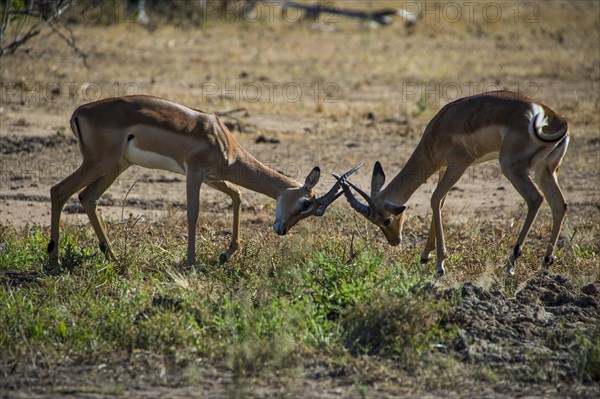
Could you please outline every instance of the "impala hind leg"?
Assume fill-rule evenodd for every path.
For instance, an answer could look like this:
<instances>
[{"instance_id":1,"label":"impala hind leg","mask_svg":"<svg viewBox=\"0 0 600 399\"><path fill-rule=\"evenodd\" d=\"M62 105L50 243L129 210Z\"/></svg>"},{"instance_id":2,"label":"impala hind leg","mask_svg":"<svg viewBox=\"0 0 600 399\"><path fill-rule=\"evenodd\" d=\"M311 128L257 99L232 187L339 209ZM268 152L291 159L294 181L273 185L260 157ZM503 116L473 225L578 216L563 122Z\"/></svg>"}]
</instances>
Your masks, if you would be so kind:
<instances>
[{"instance_id":1,"label":"impala hind leg","mask_svg":"<svg viewBox=\"0 0 600 399\"><path fill-rule=\"evenodd\" d=\"M97 202L101 195L110 187L120 174L128 168L129 164L122 160L115 168L105 175L96 180L86 187L79 195L79 199L99 240L99 247L108 259L116 259L111 247L110 242L107 237L104 226L97 213Z\"/></svg>"},{"instance_id":2,"label":"impala hind leg","mask_svg":"<svg viewBox=\"0 0 600 399\"><path fill-rule=\"evenodd\" d=\"M59 255L58 251L60 220L62 210L67 200L74 194L102 176L92 164L83 162L77 170L60 182L51 188L50 192L51 202L51 229L50 240L48 244L49 263L50 267L53 271L57 271L59 264Z\"/></svg>"},{"instance_id":3,"label":"impala hind leg","mask_svg":"<svg viewBox=\"0 0 600 399\"><path fill-rule=\"evenodd\" d=\"M547 267L554 263L554 257L553 253L560 233L563 221L567 211L567 204L557 181L558 170L563 157L566 151L568 142L558 147L549 155L546 162L540 163L536 169L536 177L540 187L551 209L553 218L553 225L550 238L547 244L545 255L542 262L542 267Z\"/></svg>"},{"instance_id":4,"label":"impala hind leg","mask_svg":"<svg viewBox=\"0 0 600 399\"><path fill-rule=\"evenodd\" d=\"M233 226L231 242L228 250L220 254L219 261L222 264L229 260L234 252L238 249L239 241L240 215L242 196L241 198L241 193L236 186L225 181L219 181L215 182L207 182L208 185L230 196L232 200L233 212Z\"/></svg>"},{"instance_id":5,"label":"impala hind leg","mask_svg":"<svg viewBox=\"0 0 600 399\"><path fill-rule=\"evenodd\" d=\"M431 204L433 212L433 218L432 223L435 228L435 237L437 252L437 262L436 267L440 275L445 274L444 265L444 261L446 257L446 252L441 213L441 207L448 192L460 178L466 169L468 164L457 164L448 167L444 175L440 180L431 198Z\"/></svg>"},{"instance_id":6,"label":"impala hind leg","mask_svg":"<svg viewBox=\"0 0 600 399\"><path fill-rule=\"evenodd\" d=\"M506 271L508 275L514 275L514 268L516 264L516 260L521 256L523 244L534 221L541 205L543 201L543 197L531 179L529 167L519 167L517 163L509 166L502 165L502 169L504 174L527 203L528 211L525 221L516 242L508 263Z\"/></svg>"}]
</instances>

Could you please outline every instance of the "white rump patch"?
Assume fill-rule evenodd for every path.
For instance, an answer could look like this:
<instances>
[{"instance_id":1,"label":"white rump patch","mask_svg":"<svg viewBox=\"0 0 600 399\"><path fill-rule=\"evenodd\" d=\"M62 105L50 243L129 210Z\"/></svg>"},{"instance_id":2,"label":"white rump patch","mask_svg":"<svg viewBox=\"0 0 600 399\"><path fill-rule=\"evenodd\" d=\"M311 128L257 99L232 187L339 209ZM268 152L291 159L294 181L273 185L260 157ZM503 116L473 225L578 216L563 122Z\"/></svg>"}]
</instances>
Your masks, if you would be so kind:
<instances>
[{"instance_id":1,"label":"white rump patch","mask_svg":"<svg viewBox=\"0 0 600 399\"><path fill-rule=\"evenodd\" d=\"M129 163L152 169L157 169L170 171L176 173L185 175L186 173L178 163L174 159L164 155L153 152L140 150L139 148L135 147L135 138L129 141L125 150L124 157Z\"/></svg>"},{"instance_id":2,"label":"white rump patch","mask_svg":"<svg viewBox=\"0 0 600 399\"><path fill-rule=\"evenodd\" d=\"M531 103L531 109L528 114L530 120L529 129L529 133L535 136L537 135L536 132L541 133L543 127L548 125L548 119L544 111L543 107L535 103ZM533 125L535 120L535 126Z\"/></svg>"}]
</instances>

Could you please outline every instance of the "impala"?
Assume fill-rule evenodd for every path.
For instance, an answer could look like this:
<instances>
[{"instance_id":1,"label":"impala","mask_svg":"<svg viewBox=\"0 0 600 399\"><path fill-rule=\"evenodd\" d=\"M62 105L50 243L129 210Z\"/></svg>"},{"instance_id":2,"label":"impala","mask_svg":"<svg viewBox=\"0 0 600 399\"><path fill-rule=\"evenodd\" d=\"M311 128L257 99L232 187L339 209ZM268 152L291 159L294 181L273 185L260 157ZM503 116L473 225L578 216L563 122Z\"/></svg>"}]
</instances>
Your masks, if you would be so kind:
<instances>
[{"instance_id":1,"label":"impala","mask_svg":"<svg viewBox=\"0 0 600 399\"><path fill-rule=\"evenodd\" d=\"M503 173L527 203L528 210L526 218L508 262L507 273L513 275L517 258L521 255L523 244L545 196L552 211L553 225L542 265L548 267L554 262L553 254L567 208L565 200L557 181L558 170L569 143L568 126L566 120L546 106L522 95L508 91L496 91L459 99L444 106L429 123L418 145L404 167L384 190L385 176L379 161L375 164L372 175L370 196L342 176L343 190L352 208L380 227L390 245L397 246L400 242L406 201L434 172L439 171L439 181L431 199L433 215L428 238L420 260L427 263L431 250L437 249L437 271L443 275L446 255L441 212L446 195L470 165L498 158ZM348 185L352 186L367 202L366 206L354 196ZM542 194L531 179L533 170Z\"/></svg>"},{"instance_id":2,"label":"impala","mask_svg":"<svg viewBox=\"0 0 600 399\"><path fill-rule=\"evenodd\" d=\"M185 175L186 183L188 235L187 264L195 264L195 235L199 209L199 192L202 182L230 196L233 203L233 231L229 248L220 255L220 263L227 261L238 247L241 200L241 194L236 184L276 199L274 230L278 235L285 235L298 221L312 215L321 216L327 208L342 192L338 180L327 194L317 198L312 190L319 181L321 169L314 167L302 184L265 166L246 151L216 116L199 110L195 110L161 98L137 95L102 100L80 106L73 114L70 121L72 130L78 141L83 161L76 171L51 188L51 235L48 247L50 267L58 268L58 247L60 215L65 202L75 193L83 189L79 198L99 240L101 251L109 258L114 257L102 223L97 214L97 201L122 172L132 165L165 170ZM357 166L343 176L348 176L361 166Z\"/></svg>"}]
</instances>

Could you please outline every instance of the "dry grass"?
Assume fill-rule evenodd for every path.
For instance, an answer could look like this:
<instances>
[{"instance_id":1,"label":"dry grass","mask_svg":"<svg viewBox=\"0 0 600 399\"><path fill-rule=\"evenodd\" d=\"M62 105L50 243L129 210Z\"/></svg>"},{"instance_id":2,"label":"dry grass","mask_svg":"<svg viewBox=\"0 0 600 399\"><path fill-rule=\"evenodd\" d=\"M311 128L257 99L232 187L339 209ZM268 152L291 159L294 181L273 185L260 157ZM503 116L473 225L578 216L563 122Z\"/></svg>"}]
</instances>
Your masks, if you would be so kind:
<instances>
[{"instance_id":1,"label":"dry grass","mask_svg":"<svg viewBox=\"0 0 600 399\"><path fill-rule=\"evenodd\" d=\"M553 271L567 277L576 287L599 281L599 164L600 21L597 2L538 2L477 2L479 10L472 21L449 22L440 11L456 2L418 2L414 5L434 8L410 31L398 23L381 29L342 19L333 24L292 24L279 20L256 22L159 25L152 33L134 23L71 26L80 46L90 52L89 71L55 36L45 33L28 50L3 59L0 68L3 92L0 114L1 135L44 135L68 132L67 119L75 106L95 98L136 92L163 96L191 106L217 111L246 107L249 116L240 117L249 133L233 132L243 145L261 160L300 179L317 163L328 173L359 163L381 160L390 179L408 157L428 120L455 95L503 87L526 92L566 116L573 137L559 177L570 205ZM275 236L270 228L274 202L245 191L241 248L225 268L214 262L229 240L230 210L222 197L203 191L205 217L200 221L197 271L182 268L186 241L185 215L181 209L158 211L145 219L127 218L130 209L104 207L110 216L109 233L119 255L117 262L105 262L97 253L92 229L78 225L76 216L66 217L63 255L74 267L74 273L58 277L39 277L39 285L1 286L1 295L14 306L2 308L7 325L0 329L0 344L10 361L31 355L31 347L53 360L75 355L97 360L98 353L124 352L130 361L141 352L159 356L163 363L186 364L188 374L216 367L230 377L232 396L245 396L244 381L277 386L290 395L303 391L302 373L335 376L363 396L376 385L391 395L448 389L475 380L479 386L512 384L499 370L466 365L429 349L437 340L451 339L453 332L435 330L445 306L436 307L431 298L415 297L411 289L432 282L434 264L418 265L429 225L428 201L434 182L430 181L410 201L402 248L390 248L377 230L340 202L323 218L303 221L285 238ZM510 296L540 272L539 266L551 224L549 208L544 206L528 240L514 279L504 276L504 267L524 217L524 205L505 179L484 182L481 169L475 169L448 198L444 213L448 249L447 276L435 285L440 289L461 287L467 280ZM48 219L46 203L31 203L34 226L0 226L3 270L36 275L44 261ZM135 171L125 176L108 194L122 199L134 182L130 197L184 201L184 182L156 183L162 172ZM41 160L78 165L77 146L66 143L60 147L1 156L5 165L28 165ZM13 180L2 176L1 194L47 194L50 186L71 171L63 169L41 182L26 177ZM536 5L535 21L525 24L526 7L514 22L514 6ZM501 4L503 18L496 22L482 16L480 9ZM356 8L398 6L396 1L343 3ZM298 101L286 101L281 88L286 85L303 91ZM276 147L253 143L260 133L283 140ZM370 170L359 171L355 182L368 187ZM257 86L263 90L259 102L248 101ZM354 262L349 262L352 238L352 249L361 249ZM377 123L370 125L366 113L373 112ZM60 89L52 98L46 90L56 86ZM385 123L389 117L406 123ZM333 181L327 176L320 191Z\"/></svg>"}]
</instances>

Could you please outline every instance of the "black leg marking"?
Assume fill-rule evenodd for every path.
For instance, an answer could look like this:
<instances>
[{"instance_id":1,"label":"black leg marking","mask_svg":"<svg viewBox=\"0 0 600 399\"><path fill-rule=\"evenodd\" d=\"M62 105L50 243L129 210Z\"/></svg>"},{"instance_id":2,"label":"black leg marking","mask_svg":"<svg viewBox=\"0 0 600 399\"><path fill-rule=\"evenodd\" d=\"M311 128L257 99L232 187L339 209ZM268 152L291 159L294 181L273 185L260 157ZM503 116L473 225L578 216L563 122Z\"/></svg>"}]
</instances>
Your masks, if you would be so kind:
<instances>
[{"instance_id":1,"label":"black leg marking","mask_svg":"<svg viewBox=\"0 0 600 399\"><path fill-rule=\"evenodd\" d=\"M554 262L554 257L551 255L549 255L544 258L544 263L545 261L546 266L549 266L553 264Z\"/></svg>"},{"instance_id":2,"label":"black leg marking","mask_svg":"<svg viewBox=\"0 0 600 399\"><path fill-rule=\"evenodd\" d=\"M229 258L229 256L225 253L221 253L219 257L219 262L221 265L225 263Z\"/></svg>"},{"instance_id":3,"label":"black leg marking","mask_svg":"<svg viewBox=\"0 0 600 399\"><path fill-rule=\"evenodd\" d=\"M130 141L135 138L135 135L134 134L130 134L127 139L127 141Z\"/></svg>"},{"instance_id":4,"label":"black leg marking","mask_svg":"<svg viewBox=\"0 0 600 399\"><path fill-rule=\"evenodd\" d=\"M50 240L49 244L48 242L47 252L49 253L53 252L53 251L55 247L55 242L52 240Z\"/></svg>"},{"instance_id":5,"label":"black leg marking","mask_svg":"<svg viewBox=\"0 0 600 399\"><path fill-rule=\"evenodd\" d=\"M513 255L513 259L515 259L515 260L522 255L522 246L521 244L517 244L514 248Z\"/></svg>"},{"instance_id":6,"label":"black leg marking","mask_svg":"<svg viewBox=\"0 0 600 399\"><path fill-rule=\"evenodd\" d=\"M101 242L103 243L100 243L99 247L102 253L106 254L106 252L108 248L106 243L105 242Z\"/></svg>"}]
</instances>

